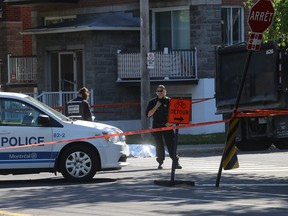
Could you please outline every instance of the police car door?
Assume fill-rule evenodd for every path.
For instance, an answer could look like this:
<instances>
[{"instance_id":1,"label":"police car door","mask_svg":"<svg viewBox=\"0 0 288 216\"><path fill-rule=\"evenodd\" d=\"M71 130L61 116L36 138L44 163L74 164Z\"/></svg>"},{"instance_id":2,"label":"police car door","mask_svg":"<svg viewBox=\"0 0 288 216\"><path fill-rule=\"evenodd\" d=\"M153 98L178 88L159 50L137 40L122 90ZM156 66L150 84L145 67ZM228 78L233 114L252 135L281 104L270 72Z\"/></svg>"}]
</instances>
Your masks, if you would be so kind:
<instances>
[{"instance_id":1,"label":"police car door","mask_svg":"<svg viewBox=\"0 0 288 216\"><path fill-rule=\"evenodd\" d=\"M0 101L0 137L1 141L0 152L0 169L20 169L43 168L47 168L53 165L53 161L51 157L52 145L31 146L31 144L35 144L52 141L52 129L49 127L44 127L37 124L37 118L42 112L26 102L10 98L1 98Z\"/></svg>"}]
</instances>

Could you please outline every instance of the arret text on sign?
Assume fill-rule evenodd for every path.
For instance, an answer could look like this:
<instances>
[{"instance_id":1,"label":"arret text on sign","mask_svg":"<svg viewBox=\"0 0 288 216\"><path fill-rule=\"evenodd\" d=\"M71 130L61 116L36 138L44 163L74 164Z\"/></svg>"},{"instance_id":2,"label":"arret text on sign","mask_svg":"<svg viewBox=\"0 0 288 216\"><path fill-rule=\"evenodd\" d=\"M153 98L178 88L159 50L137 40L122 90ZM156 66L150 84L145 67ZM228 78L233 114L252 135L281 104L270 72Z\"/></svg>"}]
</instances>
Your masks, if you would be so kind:
<instances>
[{"instance_id":1,"label":"arret text on sign","mask_svg":"<svg viewBox=\"0 0 288 216\"><path fill-rule=\"evenodd\" d=\"M274 13L269 11L263 12L256 11L252 11L249 17L249 20L256 21L268 22L272 22L272 20Z\"/></svg>"}]
</instances>

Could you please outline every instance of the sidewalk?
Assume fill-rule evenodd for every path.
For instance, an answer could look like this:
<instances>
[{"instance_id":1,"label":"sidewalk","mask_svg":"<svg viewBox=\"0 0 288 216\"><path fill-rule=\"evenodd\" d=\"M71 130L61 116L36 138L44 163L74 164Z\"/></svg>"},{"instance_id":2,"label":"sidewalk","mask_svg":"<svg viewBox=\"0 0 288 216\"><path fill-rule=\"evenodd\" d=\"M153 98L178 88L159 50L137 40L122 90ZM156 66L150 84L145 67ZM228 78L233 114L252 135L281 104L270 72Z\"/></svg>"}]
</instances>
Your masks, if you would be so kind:
<instances>
[{"instance_id":1,"label":"sidewalk","mask_svg":"<svg viewBox=\"0 0 288 216\"><path fill-rule=\"evenodd\" d=\"M181 156L186 156L197 153L211 153L213 152L218 153L222 153L224 148L224 144L199 144L197 145L178 145L177 148L178 154Z\"/></svg>"},{"instance_id":2,"label":"sidewalk","mask_svg":"<svg viewBox=\"0 0 288 216\"><path fill-rule=\"evenodd\" d=\"M224 144L200 144L196 145L178 145L177 147L177 151L180 157L181 156L190 156L194 154L207 153L221 153L223 152ZM128 144L130 149L130 152L131 156L138 157L155 157L155 147L149 144Z\"/></svg>"}]
</instances>

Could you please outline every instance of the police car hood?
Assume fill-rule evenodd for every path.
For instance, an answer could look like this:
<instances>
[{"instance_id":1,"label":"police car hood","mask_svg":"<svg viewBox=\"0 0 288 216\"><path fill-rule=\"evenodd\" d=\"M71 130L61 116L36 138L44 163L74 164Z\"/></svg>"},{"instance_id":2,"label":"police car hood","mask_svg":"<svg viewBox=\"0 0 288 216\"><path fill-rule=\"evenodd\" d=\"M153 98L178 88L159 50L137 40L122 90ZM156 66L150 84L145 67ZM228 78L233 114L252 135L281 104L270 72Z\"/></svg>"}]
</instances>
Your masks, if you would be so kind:
<instances>
[{"instance_id":1,"label":"police car hood","mask_svg":"<svg viewBox=\"0 0 288 216\"><path fill-rule=\"evenodd\" d=\"M97 130L100 132L115 133L123 133L123 131L118 128L117 127L102 123L87 121L79 120L77 120L72 123L75 125L82 126L87 128L88 127L92 129Z\"/></svg>"}]
</instances>

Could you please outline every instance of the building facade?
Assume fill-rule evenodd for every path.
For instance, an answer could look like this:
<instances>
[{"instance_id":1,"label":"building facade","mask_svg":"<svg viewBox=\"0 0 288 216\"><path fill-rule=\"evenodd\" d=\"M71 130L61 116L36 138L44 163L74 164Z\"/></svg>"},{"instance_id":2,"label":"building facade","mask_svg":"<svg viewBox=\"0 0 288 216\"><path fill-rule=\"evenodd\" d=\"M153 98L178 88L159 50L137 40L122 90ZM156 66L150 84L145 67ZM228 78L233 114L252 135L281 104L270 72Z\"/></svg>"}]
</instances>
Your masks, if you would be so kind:
<instances>
[{"instance_id":1,"label":"building facade","mask_svg":"<svg viewBox=\"0 0 288 216\"><path fill-rule=\"evenodd\" d=\"M1 49L0 58L5 59L5 52L14 55L34 55L37 59L37 78L33 83L39 92L48 91L77 91L82 85L94 90L94 100L96 104L124 104L128 102L140 102L141 94L140 88L141 74L138 73L139 67L134 65L138 58L136 54L140 52L140 2L135 0L117 1L80 0L70 1L60 1L56 4L52 1L24 1L6 0L2 5L20 10L29 9L30 22L23 22L21 27L15 28L16 35L22 38L22 43L26 40L30 40L30 53L24 52L24 44L22 53ZM247 27L245 19L247 12L243 7L243 1L213 0L170 0L166 1L150 0L149 9L150 51L155 53L156 68L151 73L151 97L153 97L155 88L159 83L167 86L169 97L183 96L197 99L214 98L215 51L218 46L244 42L246 38ZM125 130L139 129L140 107L128 107L121 106L111 112L105 113L106 109L99 109L95 119L103 121L112 121ZM192 105L192 123L217 120L223 117L215 115L215 103L213 99ZM194 134L220 132L224 131L224 124L195 128L186 129L181 132ZM2 71L2 84L5 90L9 89L8 74ZM120 54L135 54L136 58L126 55L121 56Z\"/></svg>"},{"instance_id":2,"label":"building facade","mask_svg":"<svg viewBox=\"0 0 288 216\"><path fill-rule=\"evenodd\" d=\"M0 1L0 83L2 91L6 90L7 91L11 90L14 91L29 91L38 85L35 83L24 83L8 82L8 66L7 61L8 55L19 56L30 56L33 54L32 49L32 36L28 35L21 35L20 33L24 29L32 27L31 22L31 16L32 8L28 6L16 7L8 5L1 0Z\"/></svg>"}]
</instances>

